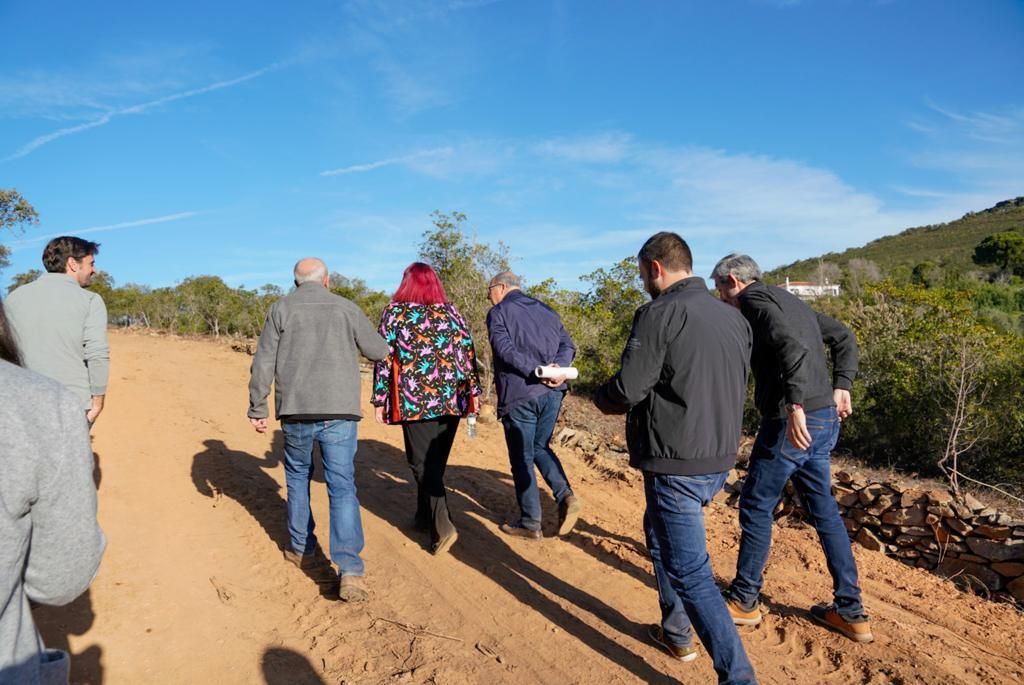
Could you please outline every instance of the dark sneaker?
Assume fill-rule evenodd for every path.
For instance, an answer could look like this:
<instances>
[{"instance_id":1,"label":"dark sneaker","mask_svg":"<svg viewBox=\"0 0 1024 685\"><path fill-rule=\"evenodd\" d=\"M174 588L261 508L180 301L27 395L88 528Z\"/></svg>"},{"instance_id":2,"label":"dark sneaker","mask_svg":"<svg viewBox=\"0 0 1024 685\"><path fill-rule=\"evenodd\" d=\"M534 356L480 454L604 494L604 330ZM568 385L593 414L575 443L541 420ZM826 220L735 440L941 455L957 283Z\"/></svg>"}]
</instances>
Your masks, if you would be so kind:
<instances>
[{"instance_id":1,"label":"dark sneaker","mask_svg":"<svg viewBox=\"0 0 1024 685\"><path fill-rule=\"evenodd\" d=\"M525 538L533 540L540 540L543 536L540 530L533 530L517 525L513 525L504 523L499 526L499 530L504 533L511 536Z\"/></svg>"},{"instance_id":2,"label":"dark sneaker","mask_svg":"<svg viewBox=\"0 0 1024 685\"><path fill-rule=\"evenodd\" d=\"M692 644L688 646L677 646L670 643L665 639L662 627L656 624L653 624L648 627L648 635L652 641L663 648L673 657L681 661L686 662L695 660L698 656L696 648Z\"/></svg>"},{"instance_id":3,"label":"dark sneaker","mask_svg":"<svg viewBox=\"0 0 1024 685\"><path fill-rule=\"evenodd\" d=\"M743 609L738 601L729 597L725 598L726 605L734 624L741 626L756 626L762 621L762 615L759 605L755 606L753 610L748 611Z\"/></svg>"},{"instance_id":4,"label":"dark sneaker","mask_svg":"<svg viewBox=\"0 0 1024 685\"><path fill-rule=\"evenodd\" d=\"M441 539L433 545L431 550L434 555L438 555L443 554L451 548L458 538L457 532L453 531L451 534Z\"/></svg>"},{"instance_id":5,"label":"dark sneaker","mask_svg":"<svg viewBox=\"0 0 1024 685\"><path fill-rule=\"evenodd\" d=\"M810 608L811 617L823 625L836 631L857 642L868 643L874 641L870 626L870 621L865 617L863 621L847 621L837 612L833 606L819 604Z\"/></svg>"},{"instance_id":6,"label":"dark sneaker","mask_svg":"<svg viewBox=\"0 0 1024 685\"><path fill-rule=\"evenodd\" d=\"M568 534L572 529L578 519L580 510L580 504L578 499L572 494L568 494L559 505L559 520L558 535L561 536Z\"/></svg>"},{"instance_id":7,"label":"dark sneaker","mask_svg":"<svg viewBox=\"0 0 1024 685\"><path fill-rule=\"evenodd\" d=\"M363 576L346 575L341 577L339 587L339 598L343 601L351 603L361 602L368 599L368 593L365 587Z\"/></svg>"},{"instance_id":8,"label":"dark sneaker","mask_svg":"<svg viewBox=\"0 0 1024 685\"><path fill-rule=\"evenodd\" d=\"M301 554L291 549L286 549L284 552L285 559L297 567L302 570L310 570L326 568L330 566L330 563L319 549L309 554Z\"/></svg>"}]
</instances>

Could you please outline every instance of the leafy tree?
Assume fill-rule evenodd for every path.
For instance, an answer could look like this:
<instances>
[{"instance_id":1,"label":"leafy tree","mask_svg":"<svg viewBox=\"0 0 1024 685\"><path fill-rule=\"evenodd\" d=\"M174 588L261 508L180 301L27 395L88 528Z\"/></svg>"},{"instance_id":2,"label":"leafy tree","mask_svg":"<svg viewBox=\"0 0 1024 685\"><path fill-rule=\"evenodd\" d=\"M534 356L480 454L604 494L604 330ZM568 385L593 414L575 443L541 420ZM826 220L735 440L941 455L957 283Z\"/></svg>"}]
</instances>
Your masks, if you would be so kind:
<instances>
[{"instance_id":1,"label":"leafy tree","mask_svg":"<svg viewBox=\"0 0 1024 685\"><path fill-rule=\"evenodd\" d=\"M240 292L231 289L218 276L200 276L188 278L181 282L176 289L180 302L183 327L187 332L198 333L209 333L217 337L233 323L232 318L238 316L242 297Z\"/></svg>"},{"instance_id":2,"label":"leafy tree","mask_svg":"<svg viewBox=\"0 0 1024 685\"><path fill-rule=\"evenodd\" d=\"M36 280L43 272L37 269L31 269L31 270L17 274L12 279L10 284L7 289L8 294L16 288ZM0 269L4 265L0 262Z\"/></svg>"},{"instance_id":3,"label":"leafy tree","mask_svg":"<svg viewBox=\"0 0 1024 685\"><path fill-rule=\"evenodd\" d=\"M330 275L330 291L352 301L359 306L372 322L379 321L384 308L390 299L386 293L370 289L364 280L359 278L350 278L333 271Z\"/></svg>"},{"instance_id":4,"label":"leafy tree","mask_svg":"<svg viewBox=\"0 0 1024 685\"><path fill-rule=\"evenodd\" d=\"M911 271L911 284L929 287L939 286L943 280L943 272L941 267L928 259L915 265Z\"/></svg>"},{"instance_id":5,"label":"leafy tree","mask_svg":"<svg viewBox=\"0 0 1024 685\"><path fill-rule=\"evenodd\" d=\"M1024 235L1015 231L1005 231L988 236L975 247L973 259L974 263L981 265L996 265L1003 273L1010 273L1020 276L1024 276Z\"/></svg>"},{"instance_id":6,"label":"leafy tree","mask_svg":"<svg viewBox=\"0 0 1024 685\"><path fill-rule=\"evenodd\" d=\"M24 226L38 223L38 213L30 203L15 189L8 189L0 188L0 231L5 229L14 232L19 232ZM8 247L0 244L0 270L10 265L9 258L10 251Z\"/></svg>"}]
</instances>

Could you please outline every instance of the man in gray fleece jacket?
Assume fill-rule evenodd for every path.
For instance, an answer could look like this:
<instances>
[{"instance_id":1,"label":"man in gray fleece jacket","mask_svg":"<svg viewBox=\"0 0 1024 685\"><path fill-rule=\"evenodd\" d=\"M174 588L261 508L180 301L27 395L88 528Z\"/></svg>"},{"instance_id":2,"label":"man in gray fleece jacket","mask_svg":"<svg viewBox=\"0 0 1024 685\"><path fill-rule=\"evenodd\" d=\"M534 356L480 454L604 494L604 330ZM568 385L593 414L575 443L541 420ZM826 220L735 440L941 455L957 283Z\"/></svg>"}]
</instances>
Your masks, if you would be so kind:
<instances>
[{"instance_id":1,"label":"man in gray fleece jacket","mask_svg":"<svg viewBox=\"0 0 1024 685\"><path fill-rule=\"evenodd\" d=\"M323 261L309 257L297 263L294 270L296 289L271 306L253 361L248 415L257 432L267 431L267 398L272 382L276 384L275 398L276 416L282 423L285 445L285 469L288 503L288 521L291 549L285 552L286 559L305 569L326 561L319 556L308 492L313 473L312 450L314 441L320 444L330 504L330 557L338 565L340 580L339 596L345 601L362 601L368 597L363 583L364 565L360 555L364 542L354 476L354 461L357 445L357 422L361 419L359 354L377 362L388 355L389 347L357 305L329 291L329 273Z\"/></svg>"},{"instance_id":2,"label":"man in gray fleece jacket","mask_svg":"<svg viewBox=\"0 0 1024 685\"><path fill-rule=\"evenodd\" d=\"M0 403L0 564L0 685L67 685L69 658L64 652L45 649L33 622L29 601L58 606L69 603L85 591L93 579L105 547L105 539L96 519L96 491L92 478L93 456L81 404L72 392L52 380L0 359L0 384L9 399ZM4 319L0 308L0 338L5 335Z\"/></svg>"},{"instance_id":3,"label":"man in gray fleece jacket","mask_svg":"<svg viewBox=\"0 0 1024 685\"><path fill-rule=\"evenodd\" d=\"M71 236L60 236L49 241L43 252L42 261L47 272L34 281L19 287L8 295L5 308L23 357L25 368L57 380L75 393L90 423L94 422L103 409L109 373L109 348L107 340L107 312L102 298L97 294L86 290L96 273L95 258L99 250L97 243Z\"/></svg>"}]
</instances>

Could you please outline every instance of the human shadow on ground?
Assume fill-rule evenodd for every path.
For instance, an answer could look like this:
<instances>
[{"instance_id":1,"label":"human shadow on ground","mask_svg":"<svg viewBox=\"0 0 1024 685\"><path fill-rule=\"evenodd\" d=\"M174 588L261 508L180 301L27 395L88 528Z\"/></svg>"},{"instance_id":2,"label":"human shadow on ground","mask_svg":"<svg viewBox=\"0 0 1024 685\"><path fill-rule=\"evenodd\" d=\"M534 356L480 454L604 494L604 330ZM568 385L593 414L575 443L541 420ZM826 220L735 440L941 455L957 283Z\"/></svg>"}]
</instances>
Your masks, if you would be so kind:
<instances>
[{"instance_id":1,"label":"human shadow on ground","mask_svg":"<svg viewBox=\"0 0 1024 685\"><path fill-rule=\"evenodd\" d=\"M314 667L306 657L289 649L275 647L266 649L262 657L261 664L266 685L326 685L325 681L317 673Z\"/></svg>"},{"instance_id":2,"label":"human shadow on ground","mask_svg":"<svg viewBox=\"0 0 1024 685\"><path fill-rule=\"evenodd\" d=\"M222 440L210 439L204 441L205 450L194 455L191 470L192 481L199 493L212 499L214 508L224 495L236 501L249 512L282 553L282 564L284 551L290 549L290 538L287 526L287 503L285 490L269 472L273 469L283 466L283 431L277 430L273 435L271 448L260 457L238 450L230 450ZM337 599L337 576L328 567L301 569L305 575L318 585L321 596L330 599ZM313 481L323 481L321 461L314 456L317 466ZM328 530L328 521L320 521L321 530Z\"/></svg>"},{"instance_id":3,"label":"human shadow on ground","mask_svg":"<svg viewBox=\"0 0 1024 685\"><path fill-rule=\"evenodd\" d=\"M646 544L629 536L611 532L588 520L587 515L591 505L585 500L580 518L571 533L560 538L614 569L622 571L656 591L656 584L650 565L642 566L623 555L602 545L602 541L608 541L617 547L623 547L645 559L649 559ZM482 496L481 505L494 511L517 510L510 473L484 468L449 465L446 471L446 484L459 490L472 497ZM543 528L545 535L552 537L556 535L557 525L557 504L538 475L541 502L544 515ZM493 488L493 484L504 484L498 497L488 497L486 493ZM639 530L641 522L638 518L636 526ZM600 506L595 502L592 506Z\"/></svg>"},{"instance_id":4,"label":"human shadow on ground","mask_svg":"<svg viewBox=\"0 0 1024 685\"><path fill-rule=\"evenodd\" d=\"M70 655L70 680L74 683L84 685L99 685L103 684L104 670L102 660L102 647L94 644L79 653L74 653L70 647L69 640L70 635L83 636L92 626L95 620L95 614L91 599L91 589L87 591L69 604L62 606L35 605L32 610L33 618L46 648L63 650Z\"/></svg>"},{"instance_id":5,"label":"human shadow on ground","mask_svg":"<svg viewBox=\"0 0 1024 685\"><path fill-rule=\"evenodd\" d=\"M611 630L643 641L646 625L631 621L614 608L520 556L496 527L504 519L493 510L448 487L448 506L461 537L449 553L456 559L486 576L558 627L645 682L652 683L673 683L677 681L655 668L644 659L609 636ZM362 506L405 533L413 541L423 545L425 536L415 531L410 524L415 506L415 485L411 483L404 453L391 445L373 440L360 440L359 445L357 475ZM463 466L448 466L446 481L453 483L467 477L470 484L495 472ZM591 626L542 593L535 586L592 615L604 624L600 629ZM491 492L504 490L507 498L514 499L514 492L504 473L502 478L489 485ZM524 539L511 544L538 544ZM551 539L539 544L559 544Z\"/></svg>"}]
</instances>

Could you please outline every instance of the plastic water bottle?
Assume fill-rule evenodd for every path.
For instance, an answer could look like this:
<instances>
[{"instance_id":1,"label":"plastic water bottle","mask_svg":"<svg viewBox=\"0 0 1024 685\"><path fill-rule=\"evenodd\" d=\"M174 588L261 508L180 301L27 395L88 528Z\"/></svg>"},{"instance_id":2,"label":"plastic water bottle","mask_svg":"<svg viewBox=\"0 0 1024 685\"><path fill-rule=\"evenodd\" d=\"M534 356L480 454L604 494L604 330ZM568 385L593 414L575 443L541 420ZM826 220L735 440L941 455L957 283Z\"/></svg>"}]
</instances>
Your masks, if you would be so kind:
<instances>
[{"instance_id":1,"label":"plastic water bottle","mask_svg":"<svg viewBox=\"0 0 1024 685\"><path fill-rule=\"evenodd\" d=\"M477 425L476 427L477 418L476 414L469 414L467 418L467 436L471 439L475 438L477 433Z\"/></svg>"}]
</instances>

